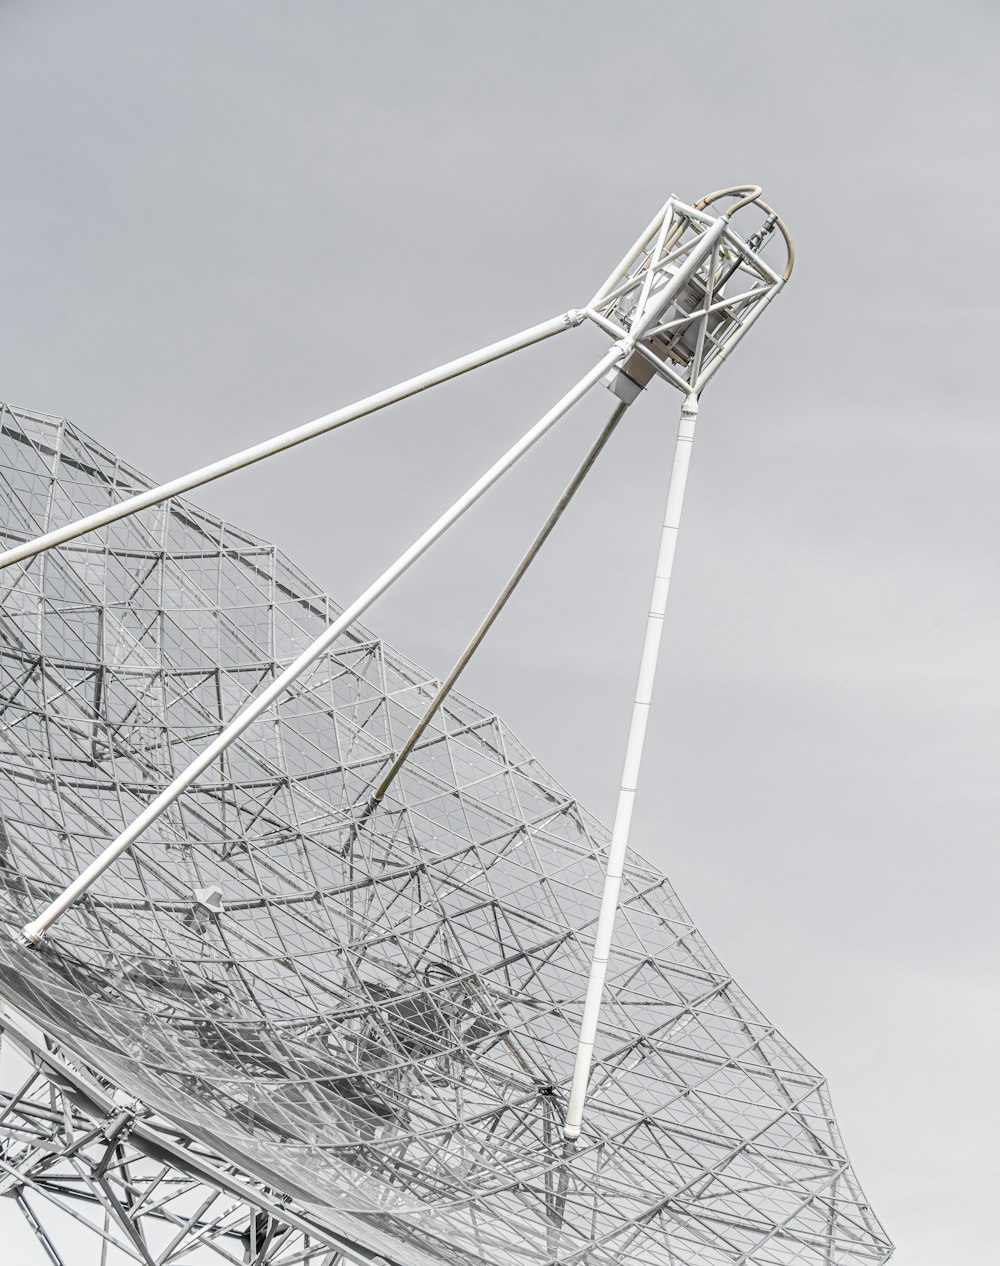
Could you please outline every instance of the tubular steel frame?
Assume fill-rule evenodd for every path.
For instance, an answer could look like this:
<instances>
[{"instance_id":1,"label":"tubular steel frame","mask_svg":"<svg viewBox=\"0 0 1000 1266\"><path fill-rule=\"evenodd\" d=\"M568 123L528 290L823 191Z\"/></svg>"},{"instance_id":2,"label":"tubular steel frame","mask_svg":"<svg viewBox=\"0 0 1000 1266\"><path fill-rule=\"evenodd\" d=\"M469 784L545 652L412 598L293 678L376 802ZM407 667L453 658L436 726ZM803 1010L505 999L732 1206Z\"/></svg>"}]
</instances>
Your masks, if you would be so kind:
<instances>
[{"instance_id":1,"label":"tubular steel frame","mask_svg":"<svg viewBox=\"0 0 1000 1266\"><path fill-rule=\"evenodd\" d=\"M35 1208L38 1198L89 1202L101 1210L102 1264L113 1240L114 1251L148 1266L189 1259L188 1254L211 1252L225 1260L330 1266L338 1260L428 1266L441 1260L486 1262L504 1244L501 1258L572 1266L573 1263L669 1262L669 1266L720 1262L793 1263L884 1262L892 1250L860 1196L837 1139L822 1083L743 1000L734 1002L734 985L702 951L692 978L702 982L683 1005L671 1004L674 1014L666 1026L656 1017L657 998L638 991L651 1027L622 1042L625 1031L608 1028L602 1012L609 1006L618 1013L623 1003L622 982L642 970L642 955L630 946L639 907L648 903L645 893L665 891L662 878L643 879L636 888L637 863L628 861L628 836L700 392L785 283L794 263L794 252L784 222L762 200L758 186L737 186L716 192L691 206L671 197L586 307L568 313L156 488L131 478L133 491L54 528L56 473L35 534L13 527L0 569L21 565L11 588L15 619L28 588L53 568L43 568L47 550L71 545L99 528L134 536L148 534L149 511L173 501L165 523L207 521L201 513L175 502L179 495L488 362L588 322L614 341L600 361L408 549L399 560L332 621L323 622L305 651L298 651L279 672L276 651L271 652L270 685L236 695L242 701L234 712L222 700L222 670L218 671L219 721L211 741L192 757L189 740L179 750L188 762L179 771L171 754L166 786L160 772L149 782L158 791L142 812L130 817L122 804L123 829L63 892L56 878L65 868L29 875L30 868L11 862L19 843L0 815L0 879L5 881L17 912L48 901L43 912L20 927L21 948L11 947L6 988L0 961L0 990L13 999L5 1015L5 1041L32 1072L0 1103L0 1190L7 1188L53 1263L61 1259ZM342 857L346 883L336 901L342 920L334 988L340 999L331 1018L311 1021L327 1032L326 1043L341 1072L331 1078L311 1057L292 1056L283 1037L251 1038L232 1029L235 1000L208 1002L233 987L199 982L209 959L192 976L183 962L165 969L190 998L195 1019L163 1018L150 1000L162 986L144 969L136 976L134 952L111 951L131 990L139 989L148 1020L157 1034L139 1043L146 1059L174 1069L163 1048L171 1033L195 1032L202 1047L227 1056L242 1068L235 1085L270 1084L275 1070L296 1067L304 1096L298 1117L314 1118L320 1098L325 1116L316 1136L324 1148L346 1128L345 1142L333 1149L342 1159L316 1176L317 1192L347 1182L348 1203L315 1206L297 1151L286 1148L277 1170L262 1161L259 1123L287 1116L287 1106L262 1113L240 1090L187 1092L228 1123L237 1142L216 1156L196 1128L185 1134L173 1121L170 1094L165 1108L155 1109L160 1090L133 1072L119 1081L134 1087L145 1086L148 1093L126 1105L106 1091L114 1082L118 1055L105 1066L92 1043L72 1038L72 1027L45 1024L45 1006L37 1003L38 976L57 994L64 980L114 999L122 991L99 983L110 966L97 950L98 965L73 967L88 939L93 943L94 918L106 927L106 914L115 910L126 922L145 906L152 915L165 951L188 938L207 944L222 936L214 951L251 1005L261 1008L263 995L247 983L255 959L269 955L268 936L241 924L237 938L247 947L242 958L228 946L241 910L269 909L284 963L308 993L330 991L332 977L308 969L315 950L288 957L288 935L281 930L291 907L263 890L272 881L254 880L244 898L232 900L233 876L220 874L214 883L201 847L194 854L191 843L206 824L204 795L191 801L204 776L214 766L231 796L251 795L254 782L235 772L246 760L244 748L251 725L280 706L273 723L287 729L284 713L316 694L317 673L337 663L360 615L600 380L620 399L610 421L447 679L411 715L408 740L389 742L388 764L363 760L356 768L364 783L352 804L344 799L353 766L340 756L342 795L337 809L345 824L333 832L332 857ZM404 956L413 957L395 931L391 905L369 899L385 881L381 878L360 878L359 866L371 868L371 852L382 848L388 821L403 821L412 812L410 788L398 784L427 776L430 749L437 749L445 735L458 789L462 785L448 735L466 704L451 693L456 679L501 610L630 403L655 376L675 386L683 394L680 425L617 812L599 893L587 881L580 914L557 933L547 954L563 959L563 987L570 979L588 979L581 1012L570 987L561 1000L520 1002L538 988L540 959L518 990L508 984L498 992L492 975L500 967L509 977L514 962L534 962L537 951L511 958L496 922L496 951L509 957L472 969L459 947L465 934L445 911L435 934L438 957L424 960L422 985L405 991L362 980L378 957L373 936L388 936ZM630 1073L689 1039L677 1037L687 1029L703 1031L728 1052L722 1061L705 1049L693 1059L709 1069L707 1082L735 1069L731 1078L769 1087L756 1110L728 1143L726 1119L734 1118L741 1095L714 1089L717 1138L712 1143L717 1161L690 1159L677 1168L669 1156L679 1137L650 1150L633 1142L636 1160L628 1163L609 1125L623 1109L610 1111ZM400 1118L396 1103L414 1102L413 1087L447 1086L455 1117L447 1154L457 1150L431 1208L467 1210L476 1232L464 1230L466 1213L418 1219L426 1229L403 1231L420 1186L391 1176L401 1162L388 1160L399 1148L394 1131L369 1123ZM667 1197L627 1214L617 1210L632 1179L618 1193L602 1177L604 1152L619 1157L612 1167L673 1166L677 1175ZM507 1239L507 1221L493 1206L500 1192L537 1192L541 1211L541 1247L528 1250L517 1238ZM182 842L190 896L186 901L175 879L132 847L156 826ZM561 1072L540 1072L553 1055L542 1058L529 1024L579 1026L572 1075L560 1057ZM113 666L97 669L92 720L83 722L96 767L104 760L102 693L117 672ZM427 898L421 894L421 875L430 883L437 834L421 846L431 861L418 860L400 873L417 892L407 898L411 928ZM520 1124L505 1127L504 1139L473 1141L497 1092ZM313 807L318 822L332 810L327 797L312 786L296 785L296 797ZM781 273L764 260L763 249L776 228L787 247ZM740 237L732 226L746 208L765 216L754 236ZM98 630L103 647L107 624L117 627L119 642L125 630L106 599L98 608ZM515 769L505 751L511 740L488 744L487 764L499 760L509 781ZM685 955L694 931L675 921L671 973L681 966L673 960L683 945ZM69 939L50 950L42 938L57 920L66 917ZM489 888L508 865L506 852L486 865L483 881ZM575 947L587 927L596 926L586 971ZM332 900L332 888L292 896L292 906ZM53 471L58 468L63 444L79 449L79 440L66 430L58 432ZM698 1104L705 1102L698 1078L691 1082L686 1073L678 1105L693 1093ZM793 1182L760 1176L770 1166L799 1168ZM161 704L152 703L148 692L130 708L177 706L192 689L170 705L161 682ZM265 1133L296 1139L302 1126L263 1125ZM177 582L201 610L209 600L185 578ZM129 554L109 538L102 555L109 561ZM162 921L180 917L183 932L163 936ZM609 964L618 963L614 988L603 1006ZM389 1076L384 1054L396 1045L398 1070ZM384 705L395 697L386 684L386 667L379 671ZM157 645L163 648L165 607L161 596ZM587 1095L597 1101L594 1122L584 1121ZM511 1020L511 1006L528 1006L529 1019ZM397 1186L387 1195L374 1196L387 1175ZM471 788L457 793L468 821ZM359 987L367 1000L360 1009L348 1000ZM551 868L540 862L536 872L543 886ZM617 925L622 899L629 932ZM435 795L451 794L434 774ZM129 872L108 884L114 865ZM360 1216L356 1207L394 1212ZM290 749L279 745L278 765L282 767ZM589 1231L579 1222L583 1207L591 1218ZM658 978L668 997L678 987ZM414 1149L412 1131L399 1157ZM15 432L25 419L8 413ZM121 728L106 750L121 746ZM252 896L254 882L263 884L259 901ZM229 1100L245 1104L234 1118ZM398 790L404 808L404 819L394 803ZM650 1107L636 1121L651 1123ZM482 1174L478 1189L466 1175ZM362 1130L355 1143L347 1143L352 1130ZM812 1162L791 1157L812 1151ZM156 567L167 567L164 547ZM384 1159L362 1159L375 1149ZM167 1076L185 1078L181 1066ZM513 1102L531 1090L521 1108ZM35 992L19 990L30 979ZM91 1049L91 1057L80 1060L80 1050ZM89 892L101 880L101 896ZM720 213L715 204L733 199ZM260 1174L271 1174L272 1182L262 1182ZM421 1070L429 1058L434 1071Z\"/></svg>"},{"instance_id":2,"label":"tubular steel frame","mask_svg":"<svg viewBox=\"0 0 1000 1266\"><path fill-rule=\"evenodd\" d=\"M286 1197L208 1149L198 1147L168 1120L157 1118L136 1101L125 1101L8 1009L0 1015L0 1046L12 1088L0 1088L0 1196L12 1201L53 1266L85 1266L82 1253L90 1249L101 1266L114 1262L136 1262L144 1266L168 1266L193 1259L267 1266L337 1266L349 1262L377 1266L378 1257L357 1243L342 1242ZM55 1212L62 1234L44 1223ZM82 1241L69 1236L78 1228L85 1232Z\"/></svg>"}]
</instances>

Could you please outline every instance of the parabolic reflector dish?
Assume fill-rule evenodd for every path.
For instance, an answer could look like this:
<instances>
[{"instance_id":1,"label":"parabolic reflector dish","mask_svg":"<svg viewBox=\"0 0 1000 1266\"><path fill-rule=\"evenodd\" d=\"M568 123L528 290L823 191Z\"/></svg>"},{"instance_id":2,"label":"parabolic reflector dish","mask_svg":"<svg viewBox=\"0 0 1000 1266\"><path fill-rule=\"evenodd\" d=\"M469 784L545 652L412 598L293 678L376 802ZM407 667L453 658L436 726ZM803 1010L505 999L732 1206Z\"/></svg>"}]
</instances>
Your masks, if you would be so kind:
<instances>
[{"instance_id":1,"label":"parabolic reflector dish","mask_svg":"<svg viewBox=\"0 0 1000 1266\"><path fill-rule=\"evenodd\" d=\"M550 778L497 716L454 694L377 810L357 828L371 785L420 717L437 683L408 659L357 627L187 792L32 951L16 943L18 929L90 861L264 684L335 617L338 608L271 545L178 500L4 572L0 820L0 993L77 1063L287 1198L333 1232L400 1266L539 1266L543 1263L646 1266L819 1265L884 1262L890 1248L847 1163L822 1077L773 1028L710 952L660 871L632 856L626 874L582 1140L573 1148L560 1137L603 878L606 829ZM149 486L142 476L64 421L5 408L2 413L2 522L10 545Z\"/></svg>"}]
</instances>

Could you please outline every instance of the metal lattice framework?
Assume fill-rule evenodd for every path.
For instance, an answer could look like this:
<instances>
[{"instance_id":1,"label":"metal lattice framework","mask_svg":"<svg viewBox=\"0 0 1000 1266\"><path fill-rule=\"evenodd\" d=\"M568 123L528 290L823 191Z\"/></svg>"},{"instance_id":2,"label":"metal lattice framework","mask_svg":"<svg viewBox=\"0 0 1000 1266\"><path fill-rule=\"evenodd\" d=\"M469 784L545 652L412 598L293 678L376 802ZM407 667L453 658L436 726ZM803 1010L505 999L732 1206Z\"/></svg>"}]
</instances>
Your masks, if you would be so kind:
<instances>
[{"instance_id":1,"label":"metal lattice framework","mask_svg":"<svg viewBox=\"0 0 1000 1266\"><path fill-rule=\"evenodd\" d=\"M567 1105L605 878L609 833L542 769L500 719L452 691L380 799L371 796L440 685L355 622L145 832L61 918L58 934L29 949L19 931L341 613L272 546L174 497L7 571L0 623L0 921L0 977L8 1067L0 1113L0 1186L18 1203L55 1263L61 1260L38 1211L40 1200L92 1203L98 1241L150 1266L211 1253L246 1262L384 1261L401 1266L734 1266L846 1266L885 1262L892 1250L850 1170L822 1077L772 1027L713 956L660 872L634 856L625 862L603 1009L597 1022L585 1128L578 1142L566 1142ZM684 276L684 241L659 227L584 314L620 341L598 368L624 403L645 384L632 356L683 385L726 354L724 332L714 328L726 236L715 228L706 282ZM145 494L150 482L63 420L3 407L0 491L8 547ZM698 289L699 334L669 306L649 307L661 263L674 295ZM755 309L777 291L777 275L739 255L730 270L756 271Z\"/></svg>"},{"instance_id":2,"label":"metal lattice framework","mask_svg":"<svg viewBox=\"0 0 1000 1266\"><path fill-rule=\"evenodd\" d=\"M0 1055L0 1139L0 1195L15 1204L52 1266L75 1266L87 1260L107 1266L136 1262L149 1266L198 1261L251 1263L255 1266L333 1266L346 1260L327 1228L318 1231L288 1198L193 1140L185 1131L116 1093L112 1087L74 1066L41 1035L7 1018Z\"/></svg>"}]
</instances>

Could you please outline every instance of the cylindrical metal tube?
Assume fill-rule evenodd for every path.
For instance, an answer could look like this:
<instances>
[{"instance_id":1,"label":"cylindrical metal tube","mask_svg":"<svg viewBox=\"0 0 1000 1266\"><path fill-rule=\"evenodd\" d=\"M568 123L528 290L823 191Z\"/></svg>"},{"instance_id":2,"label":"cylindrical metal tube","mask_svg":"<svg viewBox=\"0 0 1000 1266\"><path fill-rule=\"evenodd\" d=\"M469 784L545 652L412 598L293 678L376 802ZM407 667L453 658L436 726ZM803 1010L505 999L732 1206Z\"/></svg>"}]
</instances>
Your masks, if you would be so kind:
<instances>
[{"instance_id":1,"label":"cylindrical metal tube","mask_svg":"<svg viewBox=\"0 0 1000 1266\"><path fill-rule=\"evenodd\" d=\"M0 553L0 570L151 507L288 449L434 386L555 335L580 323L583 314L569 312L412 378L383 391L173 480L143 492Z\"/></svg>"},{"instance_id":2,"label":"cylindrical metal tube","mask_svg":"<svg viewBox=\"0 0 1000 1266\"><path fill-rule=\"evenodd\" d=\"M40 916L23 927L20 937L25 945L38 945L48 928L105 872L186 789L341 636L394 581L398 578L519 459L631 348L627 342L611 347L598 363L496 462L371 585L327 629L238 714L187 768L179 774Z\"/></svg>"},{"instance_id":3,"label":"cylindrical metal tube","mask_svg":"<svg viewBox=\"0 0 1000 1266\"><path fill-rule=\"evenodd\" d=\"M380 802L480 645L558 522L629 406L623 403L616 407L611 417L593 444L492 606L380 781L369 802L369 813Z\"/></svg>"},{"instance_id":4,"label":"cylindrical metal tube","mask_svg":"<svg viewBox=\"0 0 1000 1266\"><path fill-rule=\"evenodd\" d=\"M673 200L669 199L653 218L601 287L590 301L588 307L595 307L604 299L633 264L661 225L664 217L669 214Z\"/></svg>"},{"instance_id":5,"label":"cylindrical metal tube","mask_svg":"<svg viewBox=\"0 0 1000 1266\"><path fill-rule=\"evenodd\" d=\"M728 338L718 355L714 357L699 376L697 382L692 385L695 390L700 392L725 361L781 289L784 283L779 282L766 292L761 300L751 311L739 329Z\"/></svg>"},{"instance_id":6,"label":"cylindrical metal tube","mask_svg":"<svg viewBox=\"0 0 1000 1266\"><path fill-rule=\"evenodd\" d=\"M663 283L658 289L654 288L652 269L640 298L636 316L630 329L630 336L637 342L641 341L671 301L683 288L713 250L726 228L726 221L720 217L693 243L687 256L674 273L664 276Z\"/></svg>"},{"instance_id":7,"label":"cylindrical metal tube","mask_svg":"<svg viewBox=\"0 0 1000 1266\"><path fill-rule=\"evenodd\" d=\"M650 606L608 858L568 1108L564 1125L564 1136L570 1143L580 1136L615 921L652 694L698 410L697 397L689 395L682 406Z\"/></svg>"}]
</instances>

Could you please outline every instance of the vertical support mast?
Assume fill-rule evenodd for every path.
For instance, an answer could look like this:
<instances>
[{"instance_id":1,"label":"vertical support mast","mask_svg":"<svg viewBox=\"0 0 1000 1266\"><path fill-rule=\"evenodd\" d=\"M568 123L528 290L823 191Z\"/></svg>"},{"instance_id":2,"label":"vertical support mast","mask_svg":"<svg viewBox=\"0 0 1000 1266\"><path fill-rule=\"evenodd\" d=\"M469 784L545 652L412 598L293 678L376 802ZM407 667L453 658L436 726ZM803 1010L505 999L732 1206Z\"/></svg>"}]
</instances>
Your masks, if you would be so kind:
<instances>
[{"instance_id":1,"label":"vertical support mast","mask_svg":"<svg viewBox=\"0 0 1000 1266\"><path fill-rule=\"evenodd\" d=\"M610 846L567 1114L563 1130L566 1141L575 1141L580 1135L613 934L650 707L698 411L697 394L689 394L682 405L654 581Z\"/></svg>"}]
</instances>

